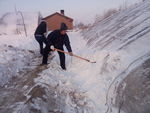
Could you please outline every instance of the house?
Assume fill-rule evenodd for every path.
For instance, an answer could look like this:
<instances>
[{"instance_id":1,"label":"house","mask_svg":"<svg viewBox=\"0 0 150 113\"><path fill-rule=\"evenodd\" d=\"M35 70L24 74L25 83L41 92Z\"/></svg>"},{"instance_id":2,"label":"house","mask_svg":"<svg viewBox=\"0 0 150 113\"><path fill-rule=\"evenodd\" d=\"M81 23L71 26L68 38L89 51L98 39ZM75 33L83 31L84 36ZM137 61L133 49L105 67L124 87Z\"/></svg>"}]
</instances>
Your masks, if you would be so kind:
<instances>
[{"instance_id":1,"label":"house","mask_svg":"<svg viewBox=\"0 0 150 113\"><path fill-rule=\"evenodd\" d=\"M65 10L60 10L60 13L57 12L42 19L45 20L47 22L47 26L49 31L55 30L60 28L60 24L63 22L67 25L69 30L72 30L73 28L73 19L69 17L65 16L64 11Z\"/></svg>"}]
</instances>

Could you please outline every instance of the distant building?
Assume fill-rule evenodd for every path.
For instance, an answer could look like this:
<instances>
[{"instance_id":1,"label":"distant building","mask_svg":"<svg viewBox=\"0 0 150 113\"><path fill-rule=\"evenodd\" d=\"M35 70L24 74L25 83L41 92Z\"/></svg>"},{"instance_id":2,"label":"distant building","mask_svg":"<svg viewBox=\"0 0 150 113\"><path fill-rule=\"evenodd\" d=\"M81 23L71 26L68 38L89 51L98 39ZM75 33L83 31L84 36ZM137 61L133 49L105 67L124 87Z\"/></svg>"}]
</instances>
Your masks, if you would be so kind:
<instances>
[{"instance_id":1,"label":"distant building","mask_svg":"<svg viewBox=\"0 0 150 113\"><path fill-rule=\"evenodd\" d=\"M47 22L47 26L49 31L55 30L60 28L60 24L63 22L67 25L69 30L72 30L73 28L73 19L69 17L65 16L64 11L65 10L61 10L60 13L57 12L44 18L43 19Z\"/></svg>"}]
</instances>

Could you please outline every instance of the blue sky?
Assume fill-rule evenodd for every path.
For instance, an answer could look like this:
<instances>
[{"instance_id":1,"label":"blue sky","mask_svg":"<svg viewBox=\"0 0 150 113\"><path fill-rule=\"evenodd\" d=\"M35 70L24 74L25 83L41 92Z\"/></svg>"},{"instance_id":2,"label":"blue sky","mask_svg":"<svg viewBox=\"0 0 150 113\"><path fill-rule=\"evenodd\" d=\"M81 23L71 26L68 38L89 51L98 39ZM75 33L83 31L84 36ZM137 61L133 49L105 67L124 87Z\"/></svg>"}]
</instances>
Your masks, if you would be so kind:
<instances>
[{"instance_id":1,"label":"blue sky","mask_svg":"<svg viewBox=\"0 0 150 113\"><path fill-rule=\"evenodd\" d=\"M44 17L51 14L55 12L59 12L62 9L66 10L65 11L65 15L66 15L73 18L75 20L81 21L87 23L91 22L95 17L96 14L100 14L104 12L106 10L110 8L117 8L124 3L124 1L129 5L138 2L142 0L139 0L0 0L0 13L1 15L7 12L14 12L15 6L16 4L17 9L22 11L31 12L36 12L40 11Z\"/></svg>"}]
</instances>

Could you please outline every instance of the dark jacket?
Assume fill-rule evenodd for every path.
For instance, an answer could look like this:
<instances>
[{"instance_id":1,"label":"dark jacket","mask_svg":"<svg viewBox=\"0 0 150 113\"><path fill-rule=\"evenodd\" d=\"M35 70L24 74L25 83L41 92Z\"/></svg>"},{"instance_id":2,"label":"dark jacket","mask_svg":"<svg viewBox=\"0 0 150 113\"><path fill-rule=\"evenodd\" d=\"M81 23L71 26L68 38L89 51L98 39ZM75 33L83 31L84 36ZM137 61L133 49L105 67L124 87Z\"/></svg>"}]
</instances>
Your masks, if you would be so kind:
<instances>
[{"instance_id":1,"label":"dark jacket","mask_svg":"<svg viewBox=\"0 0 150 113\"><path fill-rule=\"evenodd\" d=\"M60 30L56 30L52 32L48 35L47 39L49 46L54 45L55 48L63 50L63 45L65 45L68 51L68 52L72 52L72 50L70 44L69 38L67 34L63 35L60 34Z\"/></svg>"},{"instance_id":2,"label":"dark jacket","mask_svg":"<svg viewBox=\"0 0 150 113\"><path fill-rule=\"evenodd\" d=\"M34 34L35 35L44 35L45 32L46 34L47 29L46 22L44 21L42 21L38 26Z\"/></svg>"}]
</instances>

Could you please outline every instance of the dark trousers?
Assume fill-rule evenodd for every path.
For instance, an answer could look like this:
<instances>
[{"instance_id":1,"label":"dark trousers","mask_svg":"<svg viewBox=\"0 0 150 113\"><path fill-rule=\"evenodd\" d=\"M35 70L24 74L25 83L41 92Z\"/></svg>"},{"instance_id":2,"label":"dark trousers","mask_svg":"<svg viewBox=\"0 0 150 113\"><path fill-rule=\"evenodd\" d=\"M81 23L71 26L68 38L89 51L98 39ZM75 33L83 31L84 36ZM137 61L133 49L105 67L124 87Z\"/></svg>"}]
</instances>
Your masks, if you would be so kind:
<instances>
[{"instance_id":1,"label":"dark trousers","mask_svg":"<svg viewBox=\"0 0 150 113\"><path fill-rule=\"evenodd\" d=\"M43 36L35 35L35 38L39 44L40 48L40 53L43 54L43 44L44 42L46 46L47 45L47 41L45 36Z\"/></svg>"},{"instance_id":2,"label":"dark trousers","mask_svg":"<svg viewBox=\"0 0 150 113\"><path fill-rule=\"evenodd\" d=\"M52 51L50 48L50 46L46 46L44 49L43 55L43 59L42 64L47 64L48 59L48 55L50 51ZM62 69L66 70L65 63L65 54L60 52L58 52L58 53L60 60L60 65ZM63 47L61 48L59 48L59 49L64 51Z\"/></svg>"}]
</instances>

